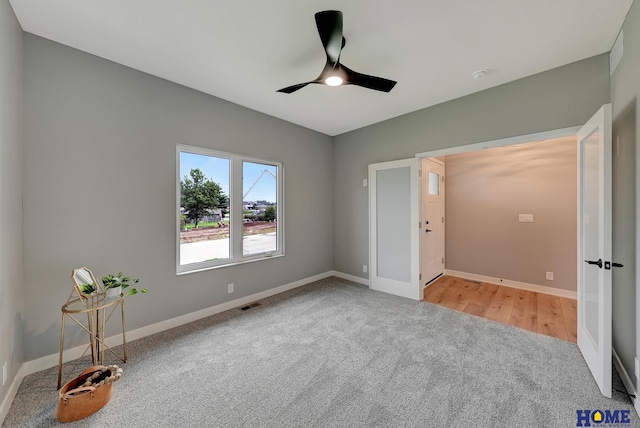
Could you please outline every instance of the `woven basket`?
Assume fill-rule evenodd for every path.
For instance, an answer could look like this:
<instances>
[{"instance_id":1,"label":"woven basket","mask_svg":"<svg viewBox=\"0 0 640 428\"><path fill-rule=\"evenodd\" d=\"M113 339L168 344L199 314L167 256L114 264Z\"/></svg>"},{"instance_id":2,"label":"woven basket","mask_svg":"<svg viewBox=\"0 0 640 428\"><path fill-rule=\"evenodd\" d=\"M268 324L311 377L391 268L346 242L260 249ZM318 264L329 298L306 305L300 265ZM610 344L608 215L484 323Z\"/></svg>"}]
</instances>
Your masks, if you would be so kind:
<instances>
[{"instance_id":1,"label":"woven basket","mask_svg":"<svg viewBox=\"0 0 640 428\"><path fill-rule=\"evenodd\" d=\"M86 417L98 411L108 403L112 395L112 383L106 383L97 387L91 386L82 387L88 377L92 376L96 372L102 371L105 367L103 366L94 366L85 370L77 377L65 384L59 391L58 403L56 408L55 415L60 422L72 422Z\"/></svg>"}]
</instances>

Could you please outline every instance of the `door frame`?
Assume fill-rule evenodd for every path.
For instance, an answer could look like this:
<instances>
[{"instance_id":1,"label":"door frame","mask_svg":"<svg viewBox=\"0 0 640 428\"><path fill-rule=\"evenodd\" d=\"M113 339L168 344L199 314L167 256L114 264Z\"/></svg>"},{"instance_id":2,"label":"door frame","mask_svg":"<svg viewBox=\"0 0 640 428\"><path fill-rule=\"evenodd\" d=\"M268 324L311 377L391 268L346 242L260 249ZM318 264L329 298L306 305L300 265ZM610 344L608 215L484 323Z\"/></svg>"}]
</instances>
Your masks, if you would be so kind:
<instances>
[{"instance_id":1,"label":"door frame","mask_svg":"<svg viewBox=\"0 0 640 428\"><path fill-rule=\"evenodd\" d=\"M570 127L516 136L493 140L484 141L471 144L463 145L450 148L439 149L418 153L414 157L421 158L438 157L475 151L492 148L508 146L545 140L573 136L577 135L578 131L580 130L581 126Z\"/></svg>"},{"instance_id":2,"label":"door frame","mask_svg":"<svg viewBox=\"0 0 640 428\"><path fill-rule=\"evenodd\" d=\"M569 127L527 134L499 139L480 142L443 149L439 149L418 153L414 157L424 159L464 153L499 147L503 147L552 139L575 136L582 127L582 126ZM445 223L446 225L446 202L444 209ZM420 259L422 259L422 252L423 250L421 246L420 251ZM446 255L445 258L445 267L444 271L446 275ZM445 164L445 177L446 175L446 161ZM423 292L426 286L422 285Z\"/></svg>"}]
</instances>

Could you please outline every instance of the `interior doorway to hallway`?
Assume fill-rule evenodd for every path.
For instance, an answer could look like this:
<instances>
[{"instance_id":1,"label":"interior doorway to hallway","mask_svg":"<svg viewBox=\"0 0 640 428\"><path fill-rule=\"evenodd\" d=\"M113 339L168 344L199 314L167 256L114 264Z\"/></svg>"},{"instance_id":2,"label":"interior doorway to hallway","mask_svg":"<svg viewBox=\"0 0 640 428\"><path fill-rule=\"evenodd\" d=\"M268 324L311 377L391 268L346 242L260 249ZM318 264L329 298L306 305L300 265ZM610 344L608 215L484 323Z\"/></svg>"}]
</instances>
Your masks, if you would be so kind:
<instances>
[{"instance_id":1,"label":"interior doorway to hallway","mask_svg":"<svg viewBox=\"0 0 640 428\"><path fill-rule=\"evenodd\" d=\"M576 298L576 275L575 271L576 249L576 140L574 134L563 137L549 138L528 142L522 141L497 147L468 147L473 150L438 156L436 161L423 157L422 192L422 248L421 267L423 288L438 275L447 273L459 277L571 298ZM436 245L438 239L430 239L434 217L442 227L442 246ZM440 189L433 185L433 180L438 174L430 170L430 164L442 165L445 172L440 179ZM432 203L434 193L442 193L442 206ZM440 261L440 271L430 269L436 259Z\"/></svg>"}]
</instances>

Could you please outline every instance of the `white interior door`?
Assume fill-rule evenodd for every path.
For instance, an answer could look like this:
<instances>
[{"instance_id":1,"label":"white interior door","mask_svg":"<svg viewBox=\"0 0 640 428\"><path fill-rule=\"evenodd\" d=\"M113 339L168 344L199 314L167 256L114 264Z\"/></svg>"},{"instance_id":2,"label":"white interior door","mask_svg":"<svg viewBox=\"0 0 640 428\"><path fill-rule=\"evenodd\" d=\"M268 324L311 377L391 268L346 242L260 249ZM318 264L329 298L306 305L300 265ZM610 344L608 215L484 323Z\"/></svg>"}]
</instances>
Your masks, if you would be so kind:
<instances>
[{"instance_id":1,"label":"white interior door","mask_svg":"<svg viewBox=\"0 0 640 428\"><path fill-rule=\"evenodd\" d=\"M611 242L611 158L612 154L611 131L611 106L607 103L581 129L578 134L578 267L578 316L577 337L578 345L603 395L610 398L612 383L612 339Z\"/></svg>"},{"instance_id":2,"label":"white interior door","mask_svg":"<svg viewBox=\"0 0 640 428\"><path fill-rule=\"evenodd\" d=\"M427 284L444 273L444 189L444 164L436 159L422 159L422 220L423 224L422 243L422 284Z\"/></svg>"},{"instance_id":3,"label":"white interior door","mask_svg":"<svg viewBox=\"0 0 640 428\"><path fill-rule=\"evenodd\" d=\"M369 165L368 179L369 185L369 225L370 247L369 261L370 271L370 288L408 298L422 300L419 272L419 251L420 173L420 159L411 159L373 164Z\"/></svg>"}]
</instances>

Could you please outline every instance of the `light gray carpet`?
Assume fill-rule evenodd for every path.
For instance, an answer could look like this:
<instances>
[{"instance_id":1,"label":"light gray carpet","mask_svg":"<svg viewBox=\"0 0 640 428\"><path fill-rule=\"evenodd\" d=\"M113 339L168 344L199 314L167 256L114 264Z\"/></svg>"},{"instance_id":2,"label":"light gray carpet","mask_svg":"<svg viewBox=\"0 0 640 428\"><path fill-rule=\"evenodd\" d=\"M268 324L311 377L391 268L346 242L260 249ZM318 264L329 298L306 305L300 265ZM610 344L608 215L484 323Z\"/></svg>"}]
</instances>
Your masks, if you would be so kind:
<instances>
[{"instance_id":1,"label":"light gray carpet","mask_svg":"<svg viewBox=\"0 0 640 428\"><path fill-rule=\"evenodd\" d=\"M623 389L617 377L612 400L601 396L576 345L430 304L390 296L342 279L328 278L262 301L262 306L244 313L236 309L130 343L130 361L122 366L125 376L115 384L112 402L97 413L68 427L519 427L576 427L576 409L632 409L630 400L616 389ZM61 425L53 417L57 396L55 387L57 367L25 377L3 427L44 427ZM640 426L636 413L631 410L632 426Z\"/></svg>"}]
</instances>

